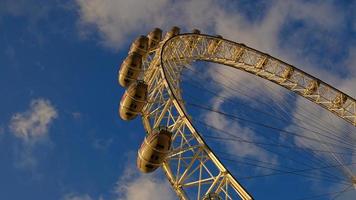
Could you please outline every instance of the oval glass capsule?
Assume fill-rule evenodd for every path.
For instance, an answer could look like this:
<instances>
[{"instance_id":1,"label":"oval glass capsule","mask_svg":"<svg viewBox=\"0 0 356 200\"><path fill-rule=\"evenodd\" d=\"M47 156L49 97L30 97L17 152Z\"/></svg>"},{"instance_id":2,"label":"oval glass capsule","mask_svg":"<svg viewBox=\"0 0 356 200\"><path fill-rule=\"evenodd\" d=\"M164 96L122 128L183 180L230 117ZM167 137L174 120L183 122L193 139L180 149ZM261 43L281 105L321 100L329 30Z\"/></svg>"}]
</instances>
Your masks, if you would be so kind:
<instances>
[{"instance_id":1,"label":"oval glass capsule","mask_svg":"<svg viewBox=\"0 0 356 200\"><path fill-rule=\"evenodd\" d=\"M138 81L136 82L131 84L125 92L121 100L120 105L119 113L120 117L124 120L131 120L135 118L142 110L147 101L147 84L146 84L142 81Z\"/></svg>"},{"instance_id":2,"label":"oval glass capsule","mask_svg":"<svg viewBox=\"0 0 356 200\"><path fill-rule=\"evenodd\" d=\"M137 79L142 69L142 56L139 54L135 52L130 53L128 56L123 62L121 65L118 76L118 80L120 85L124 87L128 87L131 83L137 81Z\"/></svg>"},{"instance_id":3,"label":"oval glass capsule","mask_svg":"<svg viewBox=\"0 0 356 200\"><path fill-rule=\"evenodd\" d=\"M180 28L176 26L173 26L170 31L167 32L165 36L165 39L168 39L177 35L180 33Z\"/></svg>"},{"instance_id":4,"label":"oval glass capsule","mask_svg":"<svg viewBox=\"0 0 356 200\"><path fill-rule=\"evenodd\" d=\"M142 56L145 56L148 50L148 38L145 36L142 35L138 37L132 44L130 48L129 53L136 52Z\"/></svg>"},{"instance_id":5,"label":"oval glass capsule","mask_svg":"<svg viewBox=\"0 0 356 200\"><path fill-rule=\"evenodd\" d=\"M193 29L192 32L194 34L200 34L201 32L201 31L197 29Z\"/></svg>"},{"instance_id":6,"label":"oval glass capsule","mask_svg":"<svg viewBox=\"0 0 356 200\"><path fill-rule=\"evenodd\" d=\"M166 127L162 127L155 129L147 136L145 138L138 152L137 162L137 166L140 171L144 173L148 173L152 172L162 165L167 156L170 151L172 136L172 132L168 131Z\"/></svg>"},{"instance_id":7,"label":"oval glass capsule","mask_svg":"<svg viewBox=\"0 0 356 200\"><path fill-rule=\"evenodd\" d=\"M154 30L149 33L147 37L148 37L148 49L150 50L154 48L158 45L162 38L162 30L158 28L155 28Z\"/></svg>"}]
</instances>

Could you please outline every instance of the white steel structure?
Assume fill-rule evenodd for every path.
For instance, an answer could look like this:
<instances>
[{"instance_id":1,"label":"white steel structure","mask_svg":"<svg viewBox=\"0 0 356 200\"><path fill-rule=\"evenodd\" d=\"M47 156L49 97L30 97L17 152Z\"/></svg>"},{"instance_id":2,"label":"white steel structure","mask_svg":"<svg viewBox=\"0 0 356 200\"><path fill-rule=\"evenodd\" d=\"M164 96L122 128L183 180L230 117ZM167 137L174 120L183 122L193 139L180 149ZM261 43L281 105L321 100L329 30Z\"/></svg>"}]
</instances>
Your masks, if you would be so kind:
<instances>
[{"instance_id":1,"label":"white steel structure","mask_svg":"<svg viewBox=\"0 0 356 200\"><path fill-rule=\"evenodd\" d=\"M173 133L172 150L162 167L167 178L180 199L203 199L209 194L217 195L222 199L238 199L249 200L253 198L233 176L209 147L194 126L190 117L186 111L180 88L181 73L185 66L197 60L217 63L229 66L255 75L268 80L288 89L324 108L350 123L356 126L356 100L318 79L288 64L269 55L241 44L218 37L201 34L180 34L171 38L165 38L155 49L151 49L143 61L144 69L143 79L148 85L148 102L142 112L142 121L148 134L154 127L165 126Z\"/></svg>"}]
</instances>

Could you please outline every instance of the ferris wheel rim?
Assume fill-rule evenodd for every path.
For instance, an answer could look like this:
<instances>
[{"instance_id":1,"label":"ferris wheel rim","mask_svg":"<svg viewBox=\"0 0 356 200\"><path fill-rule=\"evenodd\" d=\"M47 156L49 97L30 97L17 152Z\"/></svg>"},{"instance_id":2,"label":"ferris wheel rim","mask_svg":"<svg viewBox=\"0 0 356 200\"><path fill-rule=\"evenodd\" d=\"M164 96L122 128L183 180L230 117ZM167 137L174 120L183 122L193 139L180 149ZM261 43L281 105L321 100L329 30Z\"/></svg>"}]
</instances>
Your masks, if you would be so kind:
<instances>
[{"instance_id":1,"label":"ferris wheel rim","mask_svg":"<svg viewBox=\"0 0 356 200\"><path fill-rule=\"evenodd\" d=\"M173 85L167 77L167 70L164 64L164 51L167 45L173 40L178 37L187 36L200 36L212 38L223 41L238 45L262 55L291 67L296 70L306 75L314 80L316 80L331 88L339 93L343 95L348 99L355 101L355 99L349 95L336 88L316 77L302 70L298 69L298 68L270 55L240 43L215 36L204 34L186 33L182 33L184 34L179 34L170 38L165 41L160 48L159 56L160 54L160 68L159 70L161 75L164 80L166 89L168 90L171 97L176 103L178 107L182 110L183 114L181 117L185 117L188 122L193 128L196 134L197 133L207 149L216 157L217 161L222 164L227 173L232 176L232 177L246 192L252 200L254 198L245 189L233 175L222 163L219 158L215 155L214 151L209 147L200 133L198 132L188 114L182 102L177 96L176 92L173 89ZM212 60L206 59L197 59L197 60L214 63L220 64L244 71L245 70L240 69L230 65L223 62L217 62ZM301 96L322 107L326 110L334 114L338 117L345 120L345 118L343 118L337 114L319 104L316 103L302 95L294 91L287 88L289 91L287 92L294 92ZM284 86L268 79L261 77L259 77L274 83L282 87ZM257 75L248 71L245 71L256 76ZM349 121L354 127L356 124Z\"/></svg>"},{"instance_id":2,"label":"ferris wheel rim","mask_svg":"<svg viewBox=\"0 0 356 200\"><path fill-rule=\"evenodd\" d=\"M185 36L202 36L212 38L231 43L242 46L247 49L254 51L262 55L268 56L269 57L273 59L286 65L288 65L301 72L308 75L310 77L321 82L329 87L330 87L346 96L351 99L355 100L356 97L353 97L344 92L337 88L336 88L328 83L323 81L323 80L293 65L288 63L288 62L282 60L267 53L261 51L257 49L244 44L245 43L239 43L235 41L220 37L212 35L200 33L201 34L191 33L181 33L181 34L173 36L163 43L161 50L161 62L162 60L162 55L164 47L167 43L174 39L178 37ZM212 62L218 64L220 64L231 67L231 66L224 63L221 63L215 62L208 60L202 60L200 61Z\"/></svg>"},{"instance_id":3,"label":"ferris wheel rim","mask_svg":"<svg viewBox=\"0 0 356 200\"><path fill-rule=\"evenodd\" d=\"M169 42L177 38L184 36L201 36L209 38L213 38L218 40L223 41L237 45L241 46L246 49L253 51L261 55L266 56L270 59L272 59L284 64L304 74L310 78L311 78L341 94L351 101L356 102L356 98L351 96L337 88L312 75L305 71L300 69L295 66L288 63L280 59L258 50L254 48L248 46L242 43L235 42L235 41L216 36L205 34L199 33L201 34L191 33L182 33L172 37L165 41L160 49L160 59L161 67L165 73L165 69L162 65L163 61L163 53L165 48ZM354 122L347 121L346 119L338 115L337 113L333 112L325 107L312 101L304 96L303 96L298 93L287 88L282 85L270 80L263 77L257 75L248 71L242 70L226 63L222 62L217 62L212 60L206 59L199 59L197 60L213 63L219 64L234 68L235 69L246 72L253 75L278 85L278 86L286 88L290 92L296 93L297 95L302 97L321 107L331 113L344 120L352 125L356 127L356 116L354 116ZM168 84L171 85L171 83L167 81ZM170 92L172 88L170 87Z\"/></svg>"},{"instance_id":4,"label":"ferris wheel rim","mask_svg":"<svg viewBox=\"0 0 356 200\"><path fill-rule=\"evenodd\" d=\"M161 166L173 188L181 199L189 199L196 194L198 199L209 194L225 195L225 199L237 199L249 200L254 199L220 160L204 139L204 135L199 132L188 112L182 96L181 83L182 72L186 66L195 61L201 61L220 64L244 71L274 83L311 101L356 126L356 102L353 98L319 79L285 62L270 55L242 44L218 36L196 33L187 33L174 35L167 34L157 47L148 51L143 62L144 70L138 79L147 82L148 99L141 112L144 127L149 135L156 126L165 126L173 133L171 153L166 157ZM325 102L317 102L315 96L320 99ZM202 168L206 174L202 177L201 173ZM187 188L192 186L199 192ZM198 168L201 174L195 173ZM198 165L192 168L194 163ZM235 197L231 198L232 193ZM179 162L183 163L181 167Z\"/></svg>"}]
</instances>

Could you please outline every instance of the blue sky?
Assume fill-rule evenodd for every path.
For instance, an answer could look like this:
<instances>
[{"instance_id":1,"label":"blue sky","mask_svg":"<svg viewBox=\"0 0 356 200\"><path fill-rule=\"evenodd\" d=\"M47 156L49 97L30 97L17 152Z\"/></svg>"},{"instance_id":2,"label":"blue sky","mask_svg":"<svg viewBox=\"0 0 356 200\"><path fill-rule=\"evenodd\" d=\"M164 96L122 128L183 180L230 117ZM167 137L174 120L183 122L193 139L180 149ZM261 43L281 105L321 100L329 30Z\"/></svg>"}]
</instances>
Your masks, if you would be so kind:
<instances>
[{"instance_id":1,"label":"blue sky","mask_svg":"<svg viewBox=\"0 0 356 200\"><path fill-rule=\"evenodd\" d=\"M146 34L156 26L165 30L174 25L182 27L183 32L197 28L208 34L219 34L229 39L240 42L282 59L356 97L356 32L355 1L244 1L190 0L182 1L160 0L145 1L135 0L58 0L47 1L30 0L0 0L0 90L2 94L0 100L0 199L57 199L72 200L125 199L134 200L149 196L145 199L176 199L160 170L151 175L144 176L138 173L135 166L137 148L143 139L143 128L139 119L129 122L121 121L117 114L118 103L124 91L117 83L117 69L126 55L131 41L139 35ZM293 182L293 177L280 177L273 179L285 193L268 184L269 178L260 182L265 186L246 181L247 188L257 194L259 199L272 198L279 191L278 198L285 199L289 192L294 192L296 198L304 197L299 189L292 189L296 184L280 184ZM252 139L259 139L254 128L249 128L244 124L228 124ZM230 78L237 82L247 82L250 87L259 87L263 82L256 83L249 75L240 74ZM252 148L248 152L235 146L245 156L263 160L268 154ZM310 189L305 196L324 193L317 184L308 180L303 187ZM290 108L292 115L305 107L307 103L295 97ZM260 90L251 100L238 96L229 96L233 99L252 103L263 95L269 95ZM338 199L349 199L355 197L354 190ZM219 81L213 70L206 74ZM228 105L220 104L212 99L214 105L221 108ZM317 109L317 114L323 117L326 113ZM325 193L330 192L331 185L327 185ZM264 187L270 187L272 192L265 192ZM216 145L217 150L224 151L223 147ZM213 121L214 115L204 118ZM330 195L318 199L331 199ZM347 126L336 121L335 125ZM284 95L286 91L275 89ZM275 158L276 163L281 163L279 158Z\"/></svg>"}]
</instances>

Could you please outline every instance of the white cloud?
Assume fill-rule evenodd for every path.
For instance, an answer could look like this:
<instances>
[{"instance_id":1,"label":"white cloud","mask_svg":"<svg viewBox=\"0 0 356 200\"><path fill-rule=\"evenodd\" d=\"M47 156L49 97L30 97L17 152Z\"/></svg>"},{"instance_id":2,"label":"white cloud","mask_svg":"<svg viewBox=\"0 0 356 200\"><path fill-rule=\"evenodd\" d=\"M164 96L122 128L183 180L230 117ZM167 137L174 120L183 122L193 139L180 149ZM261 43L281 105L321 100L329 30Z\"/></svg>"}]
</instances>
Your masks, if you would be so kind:
<instances>
[{"instance_id":1,"label":"white cloud","mask_svg":"<svg viewBox=\"0 0 356 200\"><path fill-rule=\"evenodd\" d=\"M330 2L322 1L315 2L287 1L275 0L272 4L262 19L256 22L252 23L244 18L237 12L229 12L221 11L216 18L216 25L215 31L224 36L235 41L240 42L281 59L294 65L307 69L309 69L303 66L311 64L307 62L308 58L304 55L304 59L300 59L300 52L309 51L302 46L311 36L320 38L320 44L326 44L325 39L330 40L333 35L328 33L339 30L342 25L341 16L342 11L335 9ZM286 35L281 32L294 20L298 20L305 24L303 28L295 29ZM329 13L333 13L333 18L328 17ZM283 37L290 40L284 41ZM334 45L331 49L336 49ZM308 54L306 56L312 56Z\"/></svg>"},{"instance_id":2,"label":"white cloud","mask_svg":"<svg viewBox=\"0 0 356 200\"><path fill-rule=\"evenodd\" d=\"M122 46L125 42L125 38L129 36L132 31L136 32L145 29L149 27L163 25L159 22L163 19L165 13L162 13L166 8L168 0L156 0L148 1L132 0L128 1L118 0L107 0L103 1L99 0L76 0L80 7L80 16L81 18L80 25L85 26L94 26L105 39L104 43L109 46L112 47Z\"/></svg>"},{"instance_id":3,"label":"white cloud","mask_svg":"<svg viewBox=\"0 0 356 200\"><path fill-rule=\"evenodd\" d=\"M163 180L158 180L153 178L141 176L140 177L132 181L126 186L122 185L118 187L119 191L122 193L124 193L123 196L118 198L120 200L139 200L143 199L150 200L165 200L176 199L174 194L172 192L169 184L165 183L167 182ZM124 183L119 183L122 184Z\"/></svg>"},{"instance_id":4,"label":"white cloud","mask_svg":"<svg viewBox=\"0 0 356 200\"><path fill-rule=\"evenodd\" d=\"M217 15L222 9L218 2L214 0L195 0L181 1L159 0L146 1L136 0L88 0L76 0L80 8L79 12L80 16L79 24L80 29L85 35L93 28L98 31L102 41L105 45L114 48L120 48L127 44L127 38L136 37L140 34L145 34L155 27L160 27L166 31L171 27L176 25L186 30L197 28L203 30L208 30L215 26Z\"/></svg>"},{"instance_id":5,"label":"white cloud","mask_svg":"<svg viewBox=\"0 0 356 200\"><path fill-rule=\"evenodd\" d=\"M10 124L10 129L16 137L21 139L26 142L31 141L35 141L39 139L43 138L47 136L49 127L54 119L58 117L57 110L52 105L49 100L41 99L36 99L31 101L30 108L26 111L21 113L17 113L12 116Z\"/></svg>"},{"instance_id":6,"label":"white cloud","mask_svg":"<svg viewBox=\"0 0 356 200\"><path fill-rule=\"evenodd\" d=\"M30 106L28 110L21 113L17 113L12 116L9 127L14 136L22 141L22 144L18 146L15 146L15 166L21 169L32 170L36 167L38 163L36 155L34 153L35 148L42 145L48 145L50 141L48 138L49 128L52 123L54 119L58 117L57 110L53 106L49 100L43 99L35 99L31 101Z\"/></svg>"},{"instance_id":7,"label":"white cloud","mask_svg":"<svg viewBox=\"0 0 356 200\"><path fill-rule=\"evenodd\" d=\"M337 28L341 25L343 25L342 21L343 19L342 13L333 5L327 1L321 1L321 0L305 2L290 1L286 1L280 0L278 3L282 5L281 8L287 8L287 14L291 17L296 19L306 21L304 22L309 23L313 26L324 29L328 30ZM333 17L330 19L330 13L333 13Z\"/></svg>"},{"instance_id":8,"label":"white cloud","mask_svg":"<svg viewBox=\"0 0 356 200\"><path fill-rule=\"evenodd\" d=\"M204 113L206 123L213 127L221 130L225 130L227 126L231 130L231 134L235 134L235 135L243 140L248 141L259 141L262 139L252 130L247 127L243 127L237 122L229 119L217 113L211 112L207 112L209 113ZM272 155L270 155L264 150L256 145L253 145L249 143L240 142L232 141L224 141L224 145L227 151L232 154L239 152L239 156L244 157L249 157L249 158L253 157L257 159L262 161L277 162L276 157ZM213 99L212 101L213 109L222 110L222 106L223 102L221 99ZM225 95L220 95L223 96ZM227 136L230 137L232 136Z\"/></svg>"},{"instance_id":9,"label":"white cloud","mask_svg":"<svg viewBox=\"0 0 356 200\"><path fill-rule=\"evenodd\" d=\"M111 47L121 47L126 42L127 38L138 32L143 34L156 26L166 29L174 25L179 25L186 29L196 28L213 31L231 39L251 45L251 46L270 53L275 53L278 43L278 34L286 21L290 18L298 20L302 20L308 24L308 28L312 28L317 27L329 30L338 27L341 23L340 11L336 10L330 3L322 1L316 2L306 2L272 1L273 5L262 20L255 23L251 23L238 12L230 12L226 10L221 2L215 0L175 1L163 0L145 1L135 0L131 1L125 0L77 0L80 10L80 23L84 29L88 25L95 28L101 35L105 44ZM333 18L328 17L329 13L333 13Z\"/></svg>"},{"instance_id":10,"label":"white cloud","mask_svg":"<svg viewBox=\"0 0 356 200\"><path fill-rule=\"evenodd\" d=\"M155 172L151 174L140 174L134 165L128 165L125 170L122 176L117 183L117 188L116 186L115 191L118 200L143 200L141 199L150 200L175 200L176 196L167 180L160 178L155 177Z\"/></svg>"}]
</instances>

